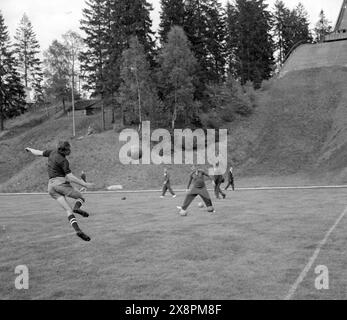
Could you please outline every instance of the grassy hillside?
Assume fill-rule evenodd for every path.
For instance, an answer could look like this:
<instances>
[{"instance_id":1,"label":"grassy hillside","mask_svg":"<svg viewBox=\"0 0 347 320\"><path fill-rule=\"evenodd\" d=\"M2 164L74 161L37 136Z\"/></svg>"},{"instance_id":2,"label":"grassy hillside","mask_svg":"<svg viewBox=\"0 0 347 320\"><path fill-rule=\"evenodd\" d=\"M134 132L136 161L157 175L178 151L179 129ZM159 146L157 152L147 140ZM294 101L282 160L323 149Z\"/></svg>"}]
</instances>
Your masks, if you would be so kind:
<instances>
[{"instance_id":1,"label":"grassy hillside","mask_svg":"<svg viewBox=\"0 0 347 320\"><path fill-rule=\"evenodd\" d=\"M263 93L260 104L265 114L263 118L261 130L257 131L257 137L253 142L249 152L249 157L244 166L249 175L261 172L266 175L286 175L296 173L305 173L325 180L328 176L331 181L344 181L344 160L347 149L347 134L346 130L347 112L347 68L322 68L293 72L281 79L274 81L270 88Z\"/></svg>"},{"instance_id":2,"label":"grassy hillside","mask_svg":"<svg viewBox=\"0 0 347 320\"><path fill-rule=\"evenodd\" d=\"M121 184L128 189L158 188L162 181L162 168L159 171L157 165L147 165L125 166L119 162L119 150L123 143L119 143L118 124L116 122L114 131L108 123L108 130L102 133L86 136L89 125L97 127L100 121L100 115L76 118L76 138L72 139L72 125L70 117L57 115L37 124L37 119L33 119L25 124L26 130L17 127L0 138L0 146L1 150L0 159L0 192L16 192L23 191L27 192L40 191L45 191L47 182L46 159L34 157L23 150L28 146L42 150L54 148L59 140L70 139L73 151L70 157L71 169L78 176L83 169L87 174L87 179L96 182L98 190L114 184ZM190 165L180 165L178 166L167 166L172 168L173 184L184 186L187 181L187 175L190 169Z\"/></svg>"},{"instance_id":3,"label":"grassy hillside","mask_svg":"<svg viewBox=\"0 0 347 320\"><path fill-rule=\"evenodd\" d=\"M229 129L228 144L228 160L235 166L238 179L244 177L238 185L255 185L302 184L310 180L323 183L345 182L345 161L347 153L347 69L335 67L292 72L280 79L274 79L263 89L257 92L257 107L251 117L237 119L230 123L224 123L223 128ZM22 150L28 146L40 149L53 148L60 139L71 139L72 126L71 119L58 113L48 117L45 113L29 115L7 124L7 130L0 138L0 192L25 191L45 191L47 182L46 163L45 159L35 158ZM71 157L71 168L77 175L82 170L86 171L89 179L95 181L100 188L113 184L122 184L127 189L159 188L162 178L162 168L154 165L125 166L120 163L118 157L120 145L117 132L120 125L115 124L115 131L108 122L108 131L79 139L72 139L73 153ZM190 165L171 166L173 182L176 186L185 186ZM90 123L98 127L100 115L77 118L77 137L84 136Z\"/></svg>"}]
</instances>

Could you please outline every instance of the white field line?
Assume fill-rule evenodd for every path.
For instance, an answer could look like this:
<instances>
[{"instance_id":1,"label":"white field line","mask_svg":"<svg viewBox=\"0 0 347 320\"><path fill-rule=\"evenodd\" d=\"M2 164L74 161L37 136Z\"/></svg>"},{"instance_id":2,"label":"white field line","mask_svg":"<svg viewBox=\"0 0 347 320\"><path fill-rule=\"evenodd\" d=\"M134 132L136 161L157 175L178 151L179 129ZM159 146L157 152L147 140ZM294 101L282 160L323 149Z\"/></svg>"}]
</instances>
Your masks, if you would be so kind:
<instances>
[{"instance_id":1,"label":"white field line","mask_svg":"<svg viewBox=\"0 0 347 320\"><path fill-rule=\"evenodd\" d=\"M322 247L325 245L331 234L347 213L347 206L337 219L333 225L328 231L325 235L323 239L319 242L313 254L310 258L307 264L302 271L290 289L284 300L290 300L294 295L299 286L304 279L314 263L318 256Z\"/></svg>"},{"instance_id":2,"label":"white field line","mask_svg":"<svg viewBox=\"0 0 347 320\"><path fill-rule=\"evenodd\" d=\"M244 187L234 189L237 191L255 191L288 190L294 190L317 189L338 189L347 188L347 185L333 185L331 186L295 186L273 187ZM160 189L157 190L151 189L147 190L128 190L106 191L91 191L83 192L83 194L103 194L124 193L129 193L127 194L136 193L159 193L163 191ZM35 195L47 195L47 192L34 192L32 193L0 193L0 196L14 196ZM173 190L176 192L185 192L185 189ZM213 189L208 189L209 191L213 191Z\"/></svg>"}]
</instances>

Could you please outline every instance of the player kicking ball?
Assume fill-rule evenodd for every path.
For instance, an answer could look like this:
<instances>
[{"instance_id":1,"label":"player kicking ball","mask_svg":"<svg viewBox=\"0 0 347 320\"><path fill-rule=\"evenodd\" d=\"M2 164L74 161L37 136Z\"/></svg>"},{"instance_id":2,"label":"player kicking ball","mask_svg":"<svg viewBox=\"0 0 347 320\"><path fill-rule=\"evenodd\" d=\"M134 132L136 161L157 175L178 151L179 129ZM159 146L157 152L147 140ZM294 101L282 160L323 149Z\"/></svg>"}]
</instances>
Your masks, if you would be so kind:
<instances>
[{"instance_id":1,"label":"player kicking ball","mask_svg":"<svg viewBox=\"0 0 347 320\"><path fill-rule=\"evenodd\" d=\"M76 235L85 241L91 241L90 237L85 234L79 227L74 212L84 217L88 217L90 215L80 208L84 204L85 200L80 191L73 188L70 182L72 182L89 189L95 185L92 183L88 183L74 176L69 167L69 161L65 158L71 154L71 147L69 142L65 141L59 142L56 150L50 150L42 151L29 148L24 149L36 156L48 157L48 174L49 178L48 187L48 194L59 203L67 213L69 222L76 232ZM72 198L77 200L73 209L67 201L66 197Z\"/></svg>"},{"instance_id":2,"label":"player kicking ball","mask_svg":"<svg viewBox=\"0 0 347 320\"><path fill-rule=\"evenodd\" d=\"M209 179L214 183L211 177L206 173L202 170L199 169L195 166L192 167L193 172L191 173L187 188L187 194L184 201L182 207L177 207L181 216L187 216L187 210L189 206L198 194L202 198L207 208L208 212L215 213L210 196L206 187L205 180L205 176ZM190 189L191 184L194 186Z\"/></svg>"}]
</instances>

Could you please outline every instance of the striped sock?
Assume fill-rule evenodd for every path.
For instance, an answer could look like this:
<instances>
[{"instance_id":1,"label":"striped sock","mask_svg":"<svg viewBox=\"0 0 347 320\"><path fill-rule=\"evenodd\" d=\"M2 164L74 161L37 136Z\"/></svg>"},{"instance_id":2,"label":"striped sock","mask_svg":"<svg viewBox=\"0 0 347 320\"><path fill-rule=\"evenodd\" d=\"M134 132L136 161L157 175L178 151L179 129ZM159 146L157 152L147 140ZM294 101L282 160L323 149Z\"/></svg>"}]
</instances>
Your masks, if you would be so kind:
<instances>
[{"instance_id":1,"label":"striped sock","mask_svg":"<svg viewBox=\"0 0 347 320\"><path fill-rule=\"evenodd\" d=\"M68 216L68 219L71 225L74 229L76 232L81 231L81 230L78 225L77 221L74 215L72 214Z\"/></svg>"}]
</instances>

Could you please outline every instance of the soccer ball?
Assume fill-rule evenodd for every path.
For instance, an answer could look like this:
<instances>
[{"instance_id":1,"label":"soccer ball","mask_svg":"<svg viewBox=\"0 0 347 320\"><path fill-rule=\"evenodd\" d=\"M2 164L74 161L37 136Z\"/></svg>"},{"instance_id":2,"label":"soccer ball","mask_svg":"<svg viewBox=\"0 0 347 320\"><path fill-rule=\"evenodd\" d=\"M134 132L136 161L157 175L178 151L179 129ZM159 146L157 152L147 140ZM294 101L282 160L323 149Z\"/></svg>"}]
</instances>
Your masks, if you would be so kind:
<instances>
[{"instance_id":1,"label":"soccer ball","mask_svg":"<svg viewBox=\"0 0 347 320\"><path fill-rule=\"evenodd\" d=\"M201 202L199 202L198 205L199 208L203 208L204 206L205 205Z\"/></svg>"},{"instance_id":2,"label":"soccer ball","mask_svg":"<svg viewBox=\"0 0 347 320\"><path fill-rule=\"evenodd\" d=\"M108 189L106 190L111 191L122 190L123 188L123 186L121 185L112 185L106 188Z\"/></svg>"}]
</instances>

